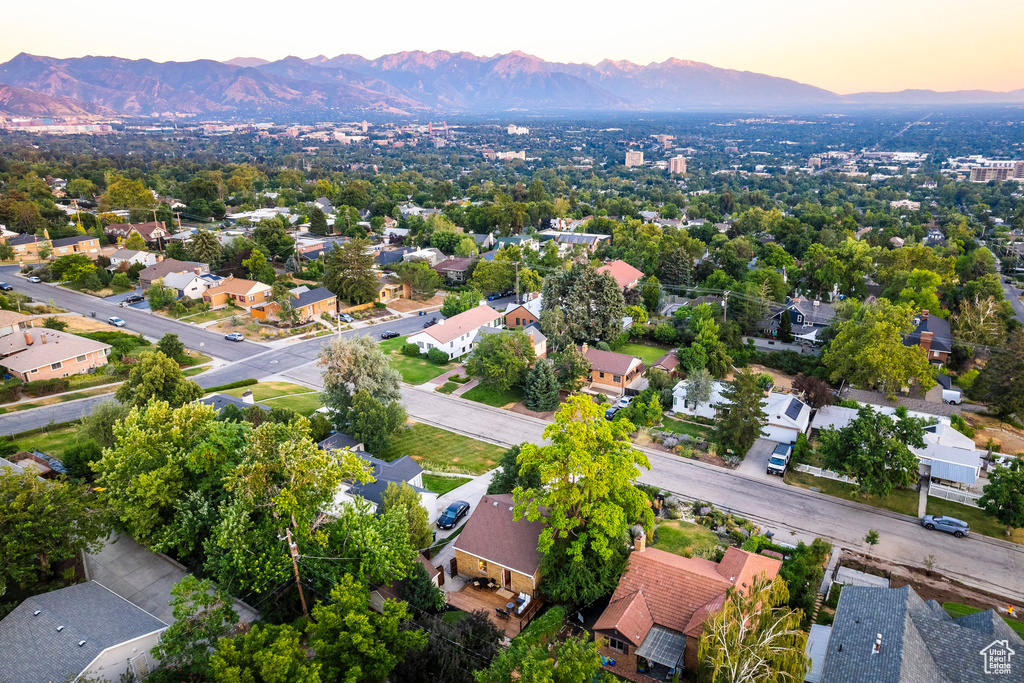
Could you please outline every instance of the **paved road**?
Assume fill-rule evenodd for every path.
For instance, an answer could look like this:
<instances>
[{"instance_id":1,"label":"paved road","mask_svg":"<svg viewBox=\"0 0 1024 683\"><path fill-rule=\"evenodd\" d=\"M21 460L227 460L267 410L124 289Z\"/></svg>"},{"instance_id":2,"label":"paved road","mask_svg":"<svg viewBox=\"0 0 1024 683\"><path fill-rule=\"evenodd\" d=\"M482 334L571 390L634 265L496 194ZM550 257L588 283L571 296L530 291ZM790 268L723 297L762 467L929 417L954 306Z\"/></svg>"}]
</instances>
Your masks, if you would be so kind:
<instances>
[{"instance_id":1,"label":"paved road","mask_svg":"<svg viewBox=\"0 0 1024 683\"><path fill-rule=\"evenodd\" d=\"M1011 284L1003 281L1002 285L1005 298L1010 301L1018 320L1024 324L1024 303L1021 303L1020 296L1023 292Z\"/></svg>"}]
</instances>

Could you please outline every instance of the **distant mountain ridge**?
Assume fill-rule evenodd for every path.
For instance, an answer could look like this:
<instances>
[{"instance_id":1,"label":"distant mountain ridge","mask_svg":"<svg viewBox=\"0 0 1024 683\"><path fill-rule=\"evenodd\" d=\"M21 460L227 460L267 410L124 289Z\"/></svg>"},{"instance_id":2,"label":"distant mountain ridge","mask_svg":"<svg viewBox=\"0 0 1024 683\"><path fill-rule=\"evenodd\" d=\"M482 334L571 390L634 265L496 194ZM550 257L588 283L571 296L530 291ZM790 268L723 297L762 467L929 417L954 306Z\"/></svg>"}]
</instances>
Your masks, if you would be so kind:
<instances>
[{"instance_id":1,"label":"distant mountain ridge","mask_svg":"<svg viewBox=\"0 0 1024 683\"><path fill-rule=\"evenodd\" d=\"M0 84L8 84L7 106L0 111L40 114L48 104L56 110L126 115L147 115L167 112L223 116L278 115L328 117L332 115L368 113L389 114L624 111L771 110L853 104L946 104L1024 102L1024 89L1003 94L986 91L863 93L845 96L788 79L678 59L644 65L607 59L595 65L550 62L520 51L481 57L468 52L410 51L385 55L375 59L349 54L269 61L254 57L240 57L226 61L159 62L95 56L61 59L21 54L0 66ZM27 92L52 100L29 98Z\"/></svg>"}]
</instances>

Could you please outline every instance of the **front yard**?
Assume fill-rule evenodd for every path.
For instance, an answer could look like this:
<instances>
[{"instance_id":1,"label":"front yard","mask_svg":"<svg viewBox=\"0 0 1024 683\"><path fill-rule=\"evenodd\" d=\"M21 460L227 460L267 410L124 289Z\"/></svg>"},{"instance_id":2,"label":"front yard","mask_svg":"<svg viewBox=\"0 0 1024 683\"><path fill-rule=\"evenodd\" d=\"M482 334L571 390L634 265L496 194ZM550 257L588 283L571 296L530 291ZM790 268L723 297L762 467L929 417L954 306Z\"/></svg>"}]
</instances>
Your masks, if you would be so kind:
<instances>
[{"instance_id":1,"label":"front yard","mask_svg":"<svg viewBox=\"0 0 1024 683\"><path fill-rule=\"evenodd\" d=\"M440 475L424 474L422 476L424 488L433 492L439 495L443 495L470 481L469 477L457 477Z\"/></svg>"},{"instance_id":2,"label":"front yard","mask_svg":"<svg viewBox=\"0 0 1024 683\"><path fill-rule=\"evenodd\" d=\"M917 517L919 498L918 491L909 489L896 489L888 496L884 498L868 494L858 495L852 485L798 471L794 469L788 469L783 480L788 484L809 489L815 489L828 495L853 501L907 515Z\"/></svg>"},{"instance_id":3,"label":"front yard","mask_svg":"<svg viewBox=\"0 0 1024 683\"><path fill-rule=\"evenodd\" d=\"M677 434L685 434L695 438L701 439L706 441L710 440L713 434L713 428L708 426L700 425L668 417L663 417L661 430Z\"/></svg>"},{"instance_id":4,"label":"front yard","mask_svg":"<svg viewBox=\"0 0 1024 683\"><path fill-rule=\"evenodd\" d=\"M980 509L975 507L952 502L929 496L925 514L948 516L963 520L969 524L971 532L1017 543L1024 544L1024 528L1014 529L1010 536L1005 535L1006 527Z\"/></svg>"},{"instance_id":5,"label":"front yard","mask_svg":"<svg viewBox=\"0 0 1024 683\"><path fill-rule=\"evenodd\" d=\"M383 452L373 454L389 462L407 454L425 469L437 472L452 472L479 475L497 467L505 450L501 447L420 423L415 423L395 435L389 448Z\"/></svg>"},{"instance_id":6,"label":"front yard","mask_svg":"<svg viewBox=\"0 0 1024 683\"><path fill-rule=\"evenodd\" d=\"M392 368L399 372L406 383L415 385L422 384L451 370L456 366L456 362L450 362L444 365L435 365L424 358L404 356L401 352L402 347L407 343L407 336L402 336L391 340L381 341L380 346Z\"/></svg>"},{"instance_id":7,"label":"front yard","mask_svg":"<svg viewBox=\"0 0 1024 683\"><path fill-rule=\"evenodd\" d=\"M479 384L461 395L462 398L482 403L493 407L504 408L514 405L524 399L523 391L518 387L512 387L507 390L501 390Z\"/></svg>"},{"instance_id":8,"label":"front yard","mask_svg":"<svg viewBox=\"0 0 1024 683\"><path fill-rule=\"evenodd\" d=\"M321 394L304 386L286 382L261 382L254 385L226 390L218 393L239 397L247 391L252 391L254 400L272 408L277 407L289 408L307 417L322 405L322 399Z\"/></svg>"},{"instance_id":9,"label":"front yard","mask_svg":"<svg viewBox=\"0 0 1024 683\"><path fill-rule=\"evenodd\" d=\"M76 440L79 428L77 423L57 428L45 428L33 430L21 434L17 434L12 437L20 450L31 451L37 450L57 459L61 459L66 448Z\"/></svg>"}]
</instances>

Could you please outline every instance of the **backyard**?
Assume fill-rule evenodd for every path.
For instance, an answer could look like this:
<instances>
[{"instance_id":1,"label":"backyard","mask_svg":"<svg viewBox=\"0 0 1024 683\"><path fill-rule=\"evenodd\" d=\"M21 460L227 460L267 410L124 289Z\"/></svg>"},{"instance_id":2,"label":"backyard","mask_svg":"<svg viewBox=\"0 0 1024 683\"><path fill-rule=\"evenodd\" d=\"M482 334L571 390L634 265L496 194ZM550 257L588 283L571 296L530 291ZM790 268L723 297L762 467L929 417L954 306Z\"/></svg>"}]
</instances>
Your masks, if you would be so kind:
<instances>
[{"instance_id":1,"label":"backyard","mask_svg":"<svg viewBox=\"0 0 1024 683\"><path fill-rule=\"evenodd\" d=\"M618 348L616 352L637 357L646 365L649 366L667 353L668 350L649 345L633 343L627 343Z\"/></svg>"},{"instance_id":2,"label":"backyard","mask_svg":"<svg viewBox=\"0 0 1024 683\"><path fill-rule=\"evenodd\" d=\"M679 520L666 520L658 523L654 532L655 541L652 546L670 553L688 557L710 551L720 545L719 539L713 531L701 525Z\"/></svg>"},{"instance_id":3,"label":"backyard","mask_svg":"<svg viewBox=\"0 0 1024 683\"><path fill-rule=\"evenodd\" d=\"M470 481L469 477L458 477L428 474L422 474L423 487L439 495L443 495Z\"/></svg>"},{"instance_id":4,"label":"backyard","mask_svg":"<svg viewBox=\"0 0 1024 683\"><path fill-rule=\"evenodd\" d=\"M12 437L20 450L31 451L39 451L58 459L62 458L65 449L75 440L80 426L76 423L68 426L33 430L21 434L17 434Z\"/></svg>"},{"instance_id":5,"label":"backyard","mask_svg":"<svg viewBox=\"0 0 1024 683\"><path fill-rule=\"evenodd\" d=\"M407 337L402 336L390 340L382 341L380 347L388 359L390 366L402 375L403 381L415 385L421 384L441 375L455 367L455 363L451 362L444 365L436 365L423 358L406 356L401 353L401 349L407 342Z\"/></svg>"},{"instance_id":6,"label":"backyard","mask_svg":"<svg viewBox=\"0 0 1024 683\"><path fill-rule=\"evenodd\" d=\"M790 468L786 473L784 479L786 483L800 487L819 491L828 495L916 517L918 511L919 495L917 491L908 489L896 489L888 496L884 498L868 494L858 495L852 485L798 471Z\"/></svg>"},{"instance_id":7,"label":"backyard","mask_svg":"<svg viewBox=\"0 0 1024 683\"><path fill-rule=\"evenodd\" d=\"M391 444L384 452L375 455L386 461L392 461L407 454L425 469L437 472L453 472L464 473L476 476L495 468L500 461L505 449L497 446L420 423L414 423L393 437Z\"/></svg>"}]
</instances>

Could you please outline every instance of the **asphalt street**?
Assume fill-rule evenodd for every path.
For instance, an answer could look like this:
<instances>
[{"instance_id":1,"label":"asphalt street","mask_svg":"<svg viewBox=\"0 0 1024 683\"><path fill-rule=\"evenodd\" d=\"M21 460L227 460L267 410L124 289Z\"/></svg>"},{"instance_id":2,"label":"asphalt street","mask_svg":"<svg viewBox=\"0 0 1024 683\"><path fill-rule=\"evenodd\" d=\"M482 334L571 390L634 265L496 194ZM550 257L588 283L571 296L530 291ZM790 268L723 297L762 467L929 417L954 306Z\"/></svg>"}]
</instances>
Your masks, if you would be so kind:
<instances>
[{"instance_id":1,"label":"asphalt street","mask_svg":"<svg viewBox=\"0 0 1024 683\"><path fill-rule=\"evenodd\" d=\"M1017 319L1024 324L1024 304L1020 299L1022 291L1018 289L1012 284L1003 281L1002 285L1005 298L1010 301Z\"/></svg>"}]
</instances>

